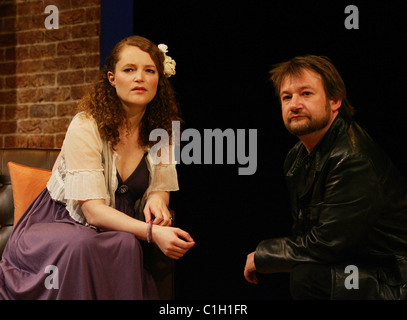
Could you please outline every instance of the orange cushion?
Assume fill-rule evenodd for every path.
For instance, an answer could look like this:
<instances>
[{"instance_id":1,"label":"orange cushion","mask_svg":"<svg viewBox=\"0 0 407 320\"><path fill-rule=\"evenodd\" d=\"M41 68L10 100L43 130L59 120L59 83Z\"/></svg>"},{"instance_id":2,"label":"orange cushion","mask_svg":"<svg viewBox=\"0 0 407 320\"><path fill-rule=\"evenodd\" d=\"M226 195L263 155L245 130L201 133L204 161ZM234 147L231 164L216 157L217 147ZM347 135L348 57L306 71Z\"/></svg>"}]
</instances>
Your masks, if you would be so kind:
<instances>
[{"instance_id":1,"label":"orange cushion","mask_svg":"<svg viewBox=\"0 0 407 320\"><path fill-rule=\"evenodd\" d=\"M14 225L15 225L24 212L35 198L39 195L39 193L45 189L47 183L51 176L51 170L42 169L30 167L12 162L8 162L8 166L13 190L14 208Z\"/></svg>"}]
</instances>

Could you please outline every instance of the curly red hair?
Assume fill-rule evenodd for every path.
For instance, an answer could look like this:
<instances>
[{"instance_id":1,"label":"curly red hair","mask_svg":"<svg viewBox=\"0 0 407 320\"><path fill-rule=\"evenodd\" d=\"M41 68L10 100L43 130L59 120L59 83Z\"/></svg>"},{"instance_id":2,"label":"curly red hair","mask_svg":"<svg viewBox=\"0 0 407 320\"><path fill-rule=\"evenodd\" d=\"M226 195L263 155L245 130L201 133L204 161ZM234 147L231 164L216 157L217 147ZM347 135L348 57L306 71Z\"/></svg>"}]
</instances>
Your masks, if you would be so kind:
<instances>
[{"instance_id":1,"label":"curly red hair","mask_svg":"<svg viewBox=\"0 0 407 320\"><path fill-rule=\"evenodd\" d=\"M152 41L140 36L130 36L118 42L107 58L104 66L101 71L97 80L86 95L79 102L78 107L78 111L84 111L95 119L101 136L110 142L114 148L120 141L119 132L119 128L126 125L126 116L121 102L116 93L115 89L110 83L107 76L108 71L114 72L122 50L126 46L136 46L145 52L149 53L156 66L159 75L159 79L156 96L153 99L147 106L139 127L139 144L142 146L147 146L151 147L155 142L149 141L149 135L151 131L157 128L165 129L170 137L172 133L172 121L182 121L172 85L164 74L164 54Z\"/></svg>"}]
</instances>

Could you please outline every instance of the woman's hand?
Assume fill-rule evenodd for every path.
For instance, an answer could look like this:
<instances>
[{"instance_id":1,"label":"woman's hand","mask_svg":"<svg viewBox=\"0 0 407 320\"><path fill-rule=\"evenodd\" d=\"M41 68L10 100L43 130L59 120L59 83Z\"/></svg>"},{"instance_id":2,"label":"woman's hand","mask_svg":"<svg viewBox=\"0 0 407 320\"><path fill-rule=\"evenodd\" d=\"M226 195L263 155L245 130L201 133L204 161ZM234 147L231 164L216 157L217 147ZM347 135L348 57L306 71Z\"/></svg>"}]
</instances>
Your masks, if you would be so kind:
<instances>
[{"instance_id":1,"label":"woman's hand","mask_svg":"<svg viewBox=\"0 0 407 320\"><path fill-rule=\"evenodd\" d=\"M145 221L148 223L154 215L154 225L170 226L172 223L172 217L170 212L168 208L169 200L169 192L161 191L152 191L147 200L145 205L144 210Z\"/></svg>"},{"instance_id":2,"label":"woman's hand","mask_svg":"<svg viewBox=\"0 0 407 320\"><path fill-rule=\"evenodd\" d=\"M173 259L178 259L184 256L187 251L195 245L194 241L187 231L185 231L178 228L169 227L165 227L158 225L154 225L152 228L152 240L160 249L165 255Z\"/></svg>"}]
</instances>

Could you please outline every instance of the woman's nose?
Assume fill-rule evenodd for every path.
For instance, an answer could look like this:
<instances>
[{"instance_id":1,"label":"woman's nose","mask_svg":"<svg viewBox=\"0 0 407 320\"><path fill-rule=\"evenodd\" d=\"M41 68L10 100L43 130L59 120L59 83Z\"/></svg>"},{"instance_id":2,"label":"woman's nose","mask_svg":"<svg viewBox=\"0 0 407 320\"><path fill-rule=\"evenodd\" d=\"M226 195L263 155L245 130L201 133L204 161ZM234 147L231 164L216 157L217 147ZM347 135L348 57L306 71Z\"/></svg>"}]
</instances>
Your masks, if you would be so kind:
<instances>
[{"instance_id":1,"label":"woman's nose","mask_svg":"<svg viewBox=\"0 0 407 320\"><path fill-rule=\"evenodd\" d=\"M141 71L137 70L135 73L134 81L136 82L140 82L144 81L143 73Z\"/></svg>"}]
</instances>

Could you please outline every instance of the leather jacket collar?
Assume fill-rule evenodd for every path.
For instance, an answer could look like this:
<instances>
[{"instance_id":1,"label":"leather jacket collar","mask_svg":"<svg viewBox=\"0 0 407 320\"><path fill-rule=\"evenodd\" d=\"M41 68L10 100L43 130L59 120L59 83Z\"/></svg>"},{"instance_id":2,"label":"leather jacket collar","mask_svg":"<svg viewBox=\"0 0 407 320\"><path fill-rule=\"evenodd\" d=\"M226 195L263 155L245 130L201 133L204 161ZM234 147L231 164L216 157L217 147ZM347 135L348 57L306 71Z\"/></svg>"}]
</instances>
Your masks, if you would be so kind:
<instances>
[{"instance_id":1,"label":"leather jacket collar","mask_svg":"<svg viewBox=\"0 0 407 320\"><path fill-rule=\"evenodd\" d=\"M301 166L303 161L310 161L312 166L312 171L320 172L329 155L329 151L331 148L334 141L339 134L349 126L349 122L343 118L341 114L338 114L334 121L329 129L323 137L309 154L306 149L302 142L299 142L297 146L298 148L298 155L296 159L291 167L287 173L287 176L291 176L297 168Z\"/></svg>"}]
</instances>

